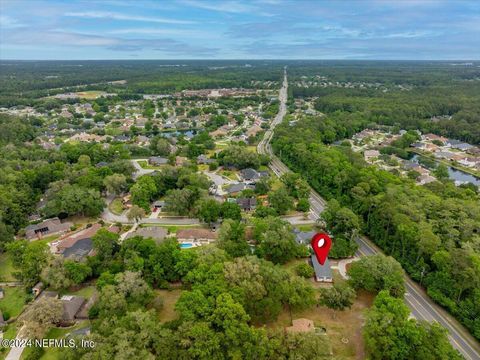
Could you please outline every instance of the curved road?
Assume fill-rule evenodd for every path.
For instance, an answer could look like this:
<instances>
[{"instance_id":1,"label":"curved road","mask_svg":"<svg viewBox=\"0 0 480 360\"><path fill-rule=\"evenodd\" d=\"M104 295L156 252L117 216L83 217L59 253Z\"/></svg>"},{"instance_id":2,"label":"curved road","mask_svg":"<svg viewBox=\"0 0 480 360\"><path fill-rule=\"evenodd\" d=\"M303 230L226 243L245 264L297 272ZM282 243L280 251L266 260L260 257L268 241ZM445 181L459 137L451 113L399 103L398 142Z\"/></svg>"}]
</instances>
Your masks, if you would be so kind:
<instances>
[{"instance_id":1,"label":"curved road","mask_svg":"<svg viewBox=\"0 0 480 360\"><path fill-rule=\"evenodd\" d=\"M422 320L430 322L435 321L448 330L448 337L453 346L468 360L476 360L480 359L480 345L461 324L443 309L432 301L423 289L405 274L405 282L406 290L405 301L411 310L412 315L419 320ZM290 171L287 166L280 161L273 153L270 143L273 135L274 128L281 122L286 113L287 90L288 86L286 68L282 87L279 94L280 105L279 112L272 122L269 130L265 133L264 137L257 146L258 153L263 154L267 154L271 157L271 161L269 165L272 171L278 176ZM367 256L382 252L379 248L374 245L370 240L364 237L358 237L356 240L359 246L358 255ZM310 198L312 216L319 218L321 212L324 210L326 202L318 193L311 189Z\"/></svg>"}]
</instances>

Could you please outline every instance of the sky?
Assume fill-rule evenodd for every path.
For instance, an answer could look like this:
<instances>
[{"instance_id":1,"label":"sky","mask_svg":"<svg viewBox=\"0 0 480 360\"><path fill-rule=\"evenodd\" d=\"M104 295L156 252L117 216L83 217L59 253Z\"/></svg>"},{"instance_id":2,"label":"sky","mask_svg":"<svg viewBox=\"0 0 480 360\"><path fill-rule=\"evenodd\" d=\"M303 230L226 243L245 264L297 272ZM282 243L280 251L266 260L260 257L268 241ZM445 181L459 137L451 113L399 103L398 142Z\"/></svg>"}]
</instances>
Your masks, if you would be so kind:
<instances>
[{"instance_id":1,"label":"sky","mask_svg":"<svg viewBox=\"0 0 480 360\"><path fill-rule=\"evenodd\" d=\"M139 59L350 59L369 60L373 59L400 60L480 60L480 1L381 0L364 1L280 0L223 1L193 0L132 0L128 1L118 0L0 0L0 59L40 60Z\"/></svg>"}]
</instances>

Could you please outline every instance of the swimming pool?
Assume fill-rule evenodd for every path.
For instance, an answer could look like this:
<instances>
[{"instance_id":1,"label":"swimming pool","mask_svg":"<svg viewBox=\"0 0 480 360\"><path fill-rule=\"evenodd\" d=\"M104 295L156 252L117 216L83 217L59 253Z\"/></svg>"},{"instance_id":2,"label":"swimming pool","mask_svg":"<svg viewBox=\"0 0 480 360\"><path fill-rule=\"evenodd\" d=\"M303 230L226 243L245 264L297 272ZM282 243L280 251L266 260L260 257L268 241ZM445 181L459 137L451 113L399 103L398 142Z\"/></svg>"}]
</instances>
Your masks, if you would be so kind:
<instances>
[{"instance_id":1,"label":"swimming pool","mask_svg":"<svg viewBox=\"0 0 480 360\"><path fill-rule=\"evenodd\" d=\"M193 244L191 243L181 243L180 245L181 249L184 249L193 247Z\"/></svg>"}]
</instances>

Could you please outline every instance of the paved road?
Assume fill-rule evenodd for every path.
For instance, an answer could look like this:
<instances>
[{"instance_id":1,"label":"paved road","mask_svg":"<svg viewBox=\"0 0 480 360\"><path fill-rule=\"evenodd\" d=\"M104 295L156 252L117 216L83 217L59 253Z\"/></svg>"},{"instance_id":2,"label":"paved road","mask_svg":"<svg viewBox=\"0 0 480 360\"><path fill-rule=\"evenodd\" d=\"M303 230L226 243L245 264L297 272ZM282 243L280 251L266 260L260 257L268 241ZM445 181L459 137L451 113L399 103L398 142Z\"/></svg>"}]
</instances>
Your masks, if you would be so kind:
<instances>
[{"instance_id":1,"label":"paved road","mask_svg":"<svg viewBox=\"0 0 480 360\"><path fill-rule=\"evenodd\" d=\"M458 321L431 300L422 288L407 276L405 276L407 293L404 300L411 310L413 316L419 320L432 321L436 321L448 330L448 334L451 344L468 360L476 360L480 359L480 345ZM280 105L279 112L271 124L270 130L266 131L264 137L257 147L257 151L262 154L268 154L271 158L270 168L278 177L289 171L288 167L279 160L273 153L270 143L275 126L282 122L286 112L287 89L288 85L286 71L285 69L284 81L279 95ZM359 246L358 255L368 256L383 252L365 237L358 237L356 240ZM310 200L311 204L311 213L315 218L319 218L320 214L325 208L325 201L311 188Z\"/></svg>"},{"instance_id":2,"label":"paved road","mask_svg":"<svg viewBox=\"0 0 480 360\"><path fill-rule=\"evenodd\" d=\"M148 164L148 159L144 158L146 159L132 159L131 162L135 168L135 173L133 174L133 178L135 179L143 175L145 175L151 173L155 171L154 169L146 169L140 166L139 161L146 161Z\"/></svg>"}]
</instances>

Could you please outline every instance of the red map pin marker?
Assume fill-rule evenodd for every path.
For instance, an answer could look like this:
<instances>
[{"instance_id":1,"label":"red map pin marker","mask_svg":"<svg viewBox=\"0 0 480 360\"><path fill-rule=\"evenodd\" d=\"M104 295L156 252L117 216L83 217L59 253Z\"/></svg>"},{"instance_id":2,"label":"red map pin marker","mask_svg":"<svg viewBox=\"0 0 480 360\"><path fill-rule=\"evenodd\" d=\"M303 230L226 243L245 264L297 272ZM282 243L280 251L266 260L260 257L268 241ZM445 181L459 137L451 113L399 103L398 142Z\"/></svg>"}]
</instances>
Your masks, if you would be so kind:
<instances>
[{"instance_id":1,"label":"red map pin marker","mask_svg":"<svg viewBox=\"0 0 480 360\"><path fill-rule=\"evenodd\" d=\"M316 257L318 261L323 266L328 256L329 251L331 247L331 243L332 243L330 238L327 234L323 233L318 233L313 236L311 241L311 245L316 255Z\"/></svg>"}]
</instances>

